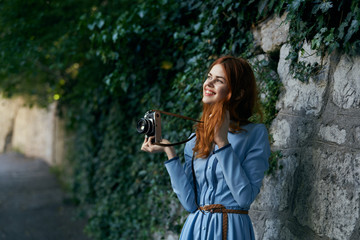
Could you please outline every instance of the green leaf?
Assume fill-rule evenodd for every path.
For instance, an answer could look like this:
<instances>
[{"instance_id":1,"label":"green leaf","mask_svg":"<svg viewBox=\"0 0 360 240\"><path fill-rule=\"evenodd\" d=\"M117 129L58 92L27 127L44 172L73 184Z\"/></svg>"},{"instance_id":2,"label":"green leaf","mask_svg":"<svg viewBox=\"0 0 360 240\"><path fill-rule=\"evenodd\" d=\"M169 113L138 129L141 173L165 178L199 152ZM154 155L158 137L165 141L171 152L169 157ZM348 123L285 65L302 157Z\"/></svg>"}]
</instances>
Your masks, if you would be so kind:
<instances>
[{"instance_id":1,"label":"green leaf","mask_svg":"<svg viewBox=\"0 0 360 240\"><path fill-rule=\"evenodd\" d=\"M297 11L301 4L301 3L305 1L306 0L294 0L294 2L293 0L289 6L291 11L295 12L296 11Z\"/></svg>"},{"instance_id":2,"label":"green leaf","mask_svg":"<svg viewBox=\"0 0 360 240\"><path fill-rule=\"evenodd\" d=\"M344 43L348 42L353 35L353 34L359 30L359 21L354 19L351 23L351 24L346 35L344 39Z\"/></svg>"},{"instance_id":3,"label":"green leaf","mask_svg":"<svg viewBox=\"0 0 360 240\"><path fill-rule=\"evenodd\" d=\"M329 9L333 7L333 6L332 2L324 2L320 4L319 7L322 11L322 13L326 13Z\"/></svg>"}]
</instances>

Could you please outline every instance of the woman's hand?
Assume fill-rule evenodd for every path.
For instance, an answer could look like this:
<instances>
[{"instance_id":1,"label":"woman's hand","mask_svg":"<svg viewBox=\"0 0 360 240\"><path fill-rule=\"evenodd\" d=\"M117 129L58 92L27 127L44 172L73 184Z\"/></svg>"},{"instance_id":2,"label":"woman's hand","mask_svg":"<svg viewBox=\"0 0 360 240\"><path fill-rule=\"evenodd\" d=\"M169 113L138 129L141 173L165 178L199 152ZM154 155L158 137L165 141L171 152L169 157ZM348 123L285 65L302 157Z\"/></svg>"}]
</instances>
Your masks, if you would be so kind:
<instances>
[{"instance_id":1,"label":"woman's hand","mask_svg":"<svg viewBox=\"0 0 360 240\"><path fill-rule=\"evenodd\" d=\"M219 148L226 146L228 144L229 144L227 136L228 136L228 134L230 123L230 115L228 110L226 110L225 117L223 124L221 126L217 126L215 130L214 137L214 141L216 145L218 145Z\"/></svg>"},{"instance_id":2,"label":"woman's hand","mask_svg":"<svg viewBox=\"0 0 360 240\"><path fill-rule=\"evenodd\" d=\"M168 158L169 159L174 158L176 155L175 151L173 147L161 146L157 145L152 142L154 140L154 136L147 138L146 135L143 143L141 147L141 150L149 153L155 153L164 152L167 154ZM161 144L171 144L168 140L164 139L162 139Z\"/></svg>"}]
</instances>

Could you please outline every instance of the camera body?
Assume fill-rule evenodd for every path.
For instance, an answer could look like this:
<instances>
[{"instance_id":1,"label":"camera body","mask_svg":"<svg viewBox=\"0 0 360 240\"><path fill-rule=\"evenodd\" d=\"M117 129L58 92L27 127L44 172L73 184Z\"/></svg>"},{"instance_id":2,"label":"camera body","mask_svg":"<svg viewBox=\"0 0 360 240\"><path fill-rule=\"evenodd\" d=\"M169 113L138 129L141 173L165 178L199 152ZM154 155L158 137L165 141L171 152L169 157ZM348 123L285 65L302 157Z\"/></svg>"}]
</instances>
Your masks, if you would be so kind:
<instances>
[{"instance_id":1,"label":"camera body","mask_svg":"<svg viewBox=\"0 0 360 240\"><path fill-rule=\"evenodd\" d=\"M137 123L137 129L138 133L144 134L148 137L155 136L155 143L160 143L161 141L161 116L160 112L151 110L150 110L145 113L144 117L140 119Z\"/></svg>"}]
</instances>

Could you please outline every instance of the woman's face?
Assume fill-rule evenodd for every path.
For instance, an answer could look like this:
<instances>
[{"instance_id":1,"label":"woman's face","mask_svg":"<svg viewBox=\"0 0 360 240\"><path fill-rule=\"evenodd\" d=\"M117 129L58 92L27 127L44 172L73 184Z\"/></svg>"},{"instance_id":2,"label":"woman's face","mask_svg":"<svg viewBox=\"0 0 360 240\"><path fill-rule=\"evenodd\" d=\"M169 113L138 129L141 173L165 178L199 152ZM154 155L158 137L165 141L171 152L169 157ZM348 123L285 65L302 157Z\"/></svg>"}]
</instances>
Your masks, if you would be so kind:
<instances>
[{"instance_id":1,"label":"woman's face","mask_svg":"<svg viewBox=\"0 0 360 240\"><path fill-rule=\"evenodd\" d=\"M220 101L224 99L227 95L229 91L228 85L226 80L225 79L225 73L222 66L219 64L215 64L211 69L203 85L203 95L202 102L208 104L212 104Z\"/></svg>"}]
</instances>

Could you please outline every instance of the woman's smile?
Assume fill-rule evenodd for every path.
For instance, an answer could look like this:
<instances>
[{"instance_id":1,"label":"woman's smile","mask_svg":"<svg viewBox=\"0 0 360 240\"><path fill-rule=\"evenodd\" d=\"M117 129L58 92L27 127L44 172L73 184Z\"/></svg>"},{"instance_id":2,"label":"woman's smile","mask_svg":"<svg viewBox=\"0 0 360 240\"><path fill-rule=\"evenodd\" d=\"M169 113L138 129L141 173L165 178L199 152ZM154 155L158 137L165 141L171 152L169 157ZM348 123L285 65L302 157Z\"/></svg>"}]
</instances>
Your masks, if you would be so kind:
<instances>
[{"instance_id":1,"label":"woman's smile","mask_svg":"<svg viewBox=\"0 0 360 240\"><path fill-rule=\"evenodd\" d=\"M208 89L205 89L205 94L203 95L207 96L211 96L216 94L216 93Z\"/></svg>"}]
</instances>

